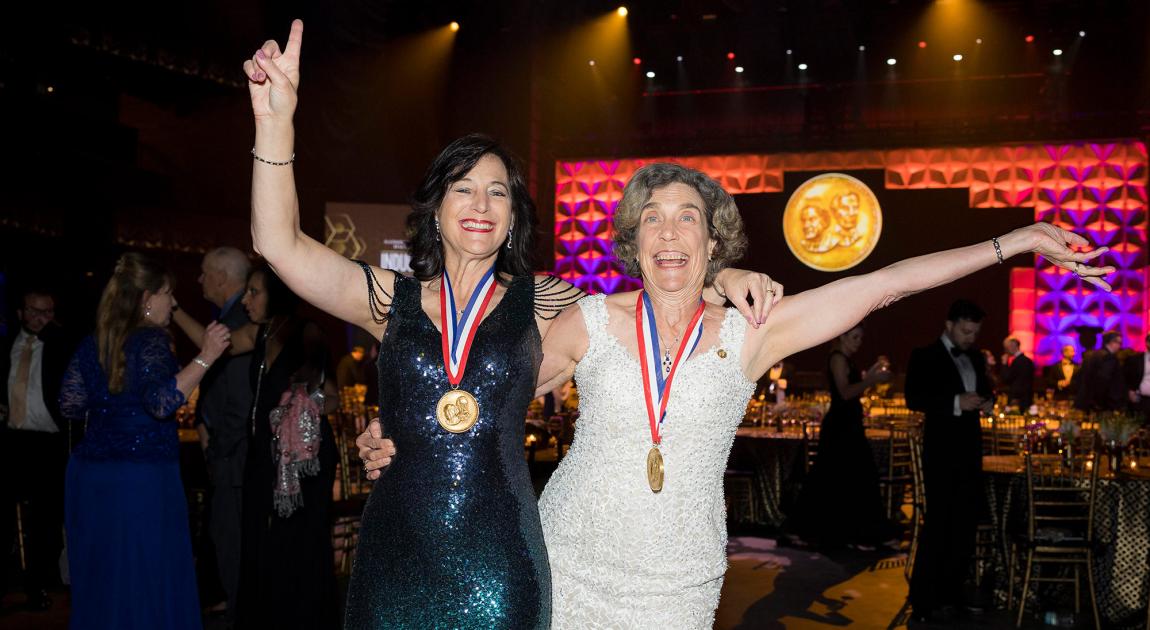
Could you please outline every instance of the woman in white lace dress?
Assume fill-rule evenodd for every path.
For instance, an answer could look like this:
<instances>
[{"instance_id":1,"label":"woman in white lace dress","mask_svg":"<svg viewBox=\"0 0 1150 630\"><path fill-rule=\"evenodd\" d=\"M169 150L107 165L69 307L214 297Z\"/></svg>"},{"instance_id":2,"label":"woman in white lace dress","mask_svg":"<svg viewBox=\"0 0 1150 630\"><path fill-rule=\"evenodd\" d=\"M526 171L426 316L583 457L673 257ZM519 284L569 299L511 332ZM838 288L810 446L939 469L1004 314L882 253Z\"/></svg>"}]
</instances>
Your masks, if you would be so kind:
<instances>
[{"instance_id":1,"label":"woman in white lace dress","mask_svg":"<svg viewBox=\"0 0 1150 630\"><path fill-rule=\"evenodd\" d=\"M1022 252L1035 252L1108 290L1102 276L1114 270L1084 265L1106 249L1076 254L1069 246L1087 246L1086 239L1047 224L1036 224L975 245L909 259L866 275L848 278L778 301L763 325L751 329L733 310L701 302L702 291L720 269L743 253L746 241L734 199L706 175L675 164L653 164L638 170L626 187L615 216L616 254L644 283L645 291L587 297L557 317L545 339L538 392L547 392L574 375L579 386L581 414L571 449L551 479L539 503L552 574L552 628L711 628L726 567L726 528L722 486L723 471L736 430L758 378L782 358L840 335L873 311L910 294L949 282ZM389 462L396 449L388 440L371 439L366 432L359 441L367 469L374 470Z\"/></svg>"},{"instance_id":2,"label":"woman in white lace dress","mask_svg":"<svg viewBox=\"0 0 1150 630\"><path fill-rule=\"evenodd\" d=\"M735 202L717 183L701 173L674 164L654 164L639 170L627 185L615 216L616 254L644 283L647 300L638 292L588 297L558 317L544 342L545 359L541 372L544 390L573 376L579 385L581 414L571 449L547 485L539 504L552 571L554 628L711 628L726 567L726 529L722 482L724 468L736 430L757 381L772 364L843 333L873 311L910 294L946 283L1017 254L1033 251L1108 290L1102 276L1114 270L1084 265L1106 250L1075 254L1068 245L1086 246L1086 239L1047 224L1036 224L975 245L906 260L869 274L847 278L778 301L764 325L752 330L731 310L700 302L701 291L719 269L742 254L746 241ZM658 385L649 373L662 369L671 379L662 402L657 393L645 399ZM701 310L702 335L691 324ZM682 341L694 333L698 340Z\"/></svg>"}]
</instances>

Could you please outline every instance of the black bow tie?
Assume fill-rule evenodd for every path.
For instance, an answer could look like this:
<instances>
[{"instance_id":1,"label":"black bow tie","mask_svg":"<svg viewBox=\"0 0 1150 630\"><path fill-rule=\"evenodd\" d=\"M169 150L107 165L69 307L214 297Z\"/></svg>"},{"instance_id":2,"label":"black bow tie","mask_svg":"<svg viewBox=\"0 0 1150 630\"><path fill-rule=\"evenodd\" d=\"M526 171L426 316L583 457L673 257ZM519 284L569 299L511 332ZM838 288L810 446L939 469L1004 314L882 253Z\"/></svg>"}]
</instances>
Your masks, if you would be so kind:
<instances>
[{"instance_id":1,"label":"black bow tie","mask_svg":"<svg viewBox=\"0 0 1150 630\"><path fill-rule=\"evenodd\" d=\"M956 346L951 346L950 351L951 355L956 358L966 354L965 351Z\"/></svg>"}]
</instances>

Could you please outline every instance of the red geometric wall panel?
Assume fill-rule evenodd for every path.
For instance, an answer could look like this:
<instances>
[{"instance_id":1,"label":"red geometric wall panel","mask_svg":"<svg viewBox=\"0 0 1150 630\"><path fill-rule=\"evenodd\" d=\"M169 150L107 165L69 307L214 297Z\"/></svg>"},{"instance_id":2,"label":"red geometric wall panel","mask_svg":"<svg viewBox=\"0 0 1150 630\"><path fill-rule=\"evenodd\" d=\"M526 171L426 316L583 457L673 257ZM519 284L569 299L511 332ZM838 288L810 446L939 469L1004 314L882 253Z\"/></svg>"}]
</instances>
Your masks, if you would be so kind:
<instances>
[{"instance_id":1,"label":"red geometric wall panel","mask_svg":"<svg viewBox=\"0 0 1150 630\"><path fill-rule=\"evenodd\" d=\"M625 184L633 172L648 162L673 161L701 170L721 183L732 194L782 192L785 172L883 169L886 189L968 188L970 208L1033 207L1036 220L1047 221L1086 236L1094 243L1112 248L1101 260L1120 269L1108 279L1115 289L1108 295L1039 257L1034 266L1032 299L1029 275L1012 276L1012 292L1025 288L1029 299L1021 300L1011 319L1031 344L1039 365L1054 361L1062 344L1077 342L1073 330L1082 325L1123 332L1126 344L1142 351L1147 323L1147 146L1142 142L1130 140L1113 142L1079 142L1056 144L1007 144L976 147L940 147L892 150L633 158L602 161L557 162L555 273L590 292L613 292L638 287L638 281L623 274L611 253L611 219Z\"/></svg>"}]
</instances>

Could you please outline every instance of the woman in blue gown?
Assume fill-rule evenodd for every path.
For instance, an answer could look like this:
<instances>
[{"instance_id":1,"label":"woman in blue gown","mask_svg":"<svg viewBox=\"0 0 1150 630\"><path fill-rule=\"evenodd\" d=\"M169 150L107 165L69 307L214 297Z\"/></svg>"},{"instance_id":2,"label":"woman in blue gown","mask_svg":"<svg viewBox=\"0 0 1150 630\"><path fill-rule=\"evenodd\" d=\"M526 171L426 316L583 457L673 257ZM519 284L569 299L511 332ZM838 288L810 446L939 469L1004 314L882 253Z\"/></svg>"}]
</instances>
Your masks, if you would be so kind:
<instances>
[{"instance_id":1,"label":"woman in blue gown","mask_svg":"<svg viewBox=\"0 0 1150 630\"><path fill-rule=\"evenodd\" d=\"M179 472L179 443L174 414L229 343L227 328L215 322L205 330L202 354L181 370L177 363L166 328L174 305L169 274L156 262L140 254L122 255L97 307L97 332L83 341L69 365L61 390L60 407L66 419L88 423L84 439L75 447L67 468L65 498L67 546L72 588L70 626L74 629L202 629L185 497Z\"/></svg>"}]
</instances>

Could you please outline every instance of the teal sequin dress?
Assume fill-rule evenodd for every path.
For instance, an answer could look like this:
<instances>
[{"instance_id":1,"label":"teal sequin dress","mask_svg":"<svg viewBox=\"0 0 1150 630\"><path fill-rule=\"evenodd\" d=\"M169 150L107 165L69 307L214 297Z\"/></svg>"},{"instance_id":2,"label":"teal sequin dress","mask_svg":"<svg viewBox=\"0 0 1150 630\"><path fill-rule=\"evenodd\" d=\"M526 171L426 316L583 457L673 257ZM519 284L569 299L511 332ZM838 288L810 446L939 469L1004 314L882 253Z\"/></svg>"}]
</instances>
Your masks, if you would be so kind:
<instances>
[{"instance_id":1,"label":"teal sequin dress","mask_svg":"<svg viewBox=\"0 0 1150 630\"><path fill-rule=\"evenodd\" d=\"M551 579L537 505L524 455L524 420L532 397L543 352L534 313L535 285L531 277L517 277L476 333L461 387L477 397L480 413L478 423L465 433L451 434L437 425L435 403L450 387L444 368L440 334L421 307L419 282L399 275L378 362L381 418L386 433L395 441L399 455L375 484L363 514L357 554L349 589L345 626L349 629L408 628L460 628L491 629L546 628L550 625Z\"/></svg>"}]
</instances>

